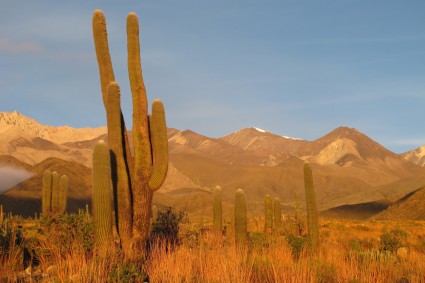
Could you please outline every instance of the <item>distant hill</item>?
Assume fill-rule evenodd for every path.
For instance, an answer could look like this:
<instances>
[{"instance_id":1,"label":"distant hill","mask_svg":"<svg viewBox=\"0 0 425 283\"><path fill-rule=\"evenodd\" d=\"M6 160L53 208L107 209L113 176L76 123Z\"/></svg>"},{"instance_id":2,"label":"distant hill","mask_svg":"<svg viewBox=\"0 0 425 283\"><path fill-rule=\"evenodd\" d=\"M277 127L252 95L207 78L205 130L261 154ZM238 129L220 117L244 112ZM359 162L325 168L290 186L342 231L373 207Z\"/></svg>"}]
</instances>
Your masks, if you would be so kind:
<instances>
[{"instance_id":1,"label":"distant hill","mask_svg":"<svg viewBox=\"0 0 425 283\"><path fill-rule=\"evenodd\" d=\"M386 209L372 217L377 220L425 220L425 187L422 188L409 193L402 198L392 204Z\"/></svg>"},{"instance_id":2,"label":"distant hill","mask_svg":"<svg viewBox=\"0 0 425 283\"><path fill-rule=\"evenodd\" d=\"M414 150L401 154L401 157L413 163L422 167L424 167L425 165L425 145L422 146Z\"/></svg>"},{"instance_id":3,"label":"distant hill","mask_svg":"<svg viewBox=\"0 0 425 283\"><path fill-rule=\"evenodd\" d=\"M312 164L318 207L322 210L349 205L378 202L384 199L395 200L425 185L425 168L416 165L395 154L356 129L345 127L340 127L319 138L311 141L282 136L257 128L245 128L220 138L211 138L190 130L168 129L170 159L168 175L164 185L155 196L158 205L184 207L191 213L209 217L211 208L210 192L217 184L223 188L223 200L231 209L235 190L241 187L245 192L249 208L252 213L262 214L263 199L266 194L280 198L285 209L292 210L294 205L294 195L298 195L302 204L304 198L303 163L308 160ZM98 140L107 140L105 129L77 129L41 125L37 122L18 113L0 113L0 154L5 161L33 173L32 177L0 195L0 203L12 202L17 203L22 199L40 201L41 175L46 168L53 168L61 174L69 174L74 187L69 198L86 204L91 197L91 161L92 149ZM13 208L18 210L24 207L17 204ZM34 208L39 209L38 203Z\"/></svg>"}]
</instances>

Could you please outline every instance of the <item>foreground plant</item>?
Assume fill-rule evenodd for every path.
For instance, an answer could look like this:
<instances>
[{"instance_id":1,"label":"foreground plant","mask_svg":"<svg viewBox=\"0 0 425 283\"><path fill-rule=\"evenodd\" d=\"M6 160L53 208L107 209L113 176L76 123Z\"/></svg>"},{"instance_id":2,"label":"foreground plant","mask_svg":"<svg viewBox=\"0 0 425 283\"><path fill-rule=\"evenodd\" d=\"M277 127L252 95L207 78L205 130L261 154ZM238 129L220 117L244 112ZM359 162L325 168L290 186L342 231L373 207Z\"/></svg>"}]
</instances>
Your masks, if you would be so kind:
<instances>
[{"instance_id":1,"label":"foreground plant","mask_svg":"<svg viewBox=\"0 0 425 283\"><path fill-rule=\"evenodd\" d=\"M168 166L168 146L167 133L163 103L159 100L155 100L152 105L152 114L148 117L148 106L145 87L143 80L140 59L139 32L138 18L135 13L130 13L127 18L128 69L133 102L133 147L134 156L130 151L129 140L120 105L120 87L115 81L108 45L105 16L101 10L95 10L93 17L93 30L94 40L100 75L101 87L104 105L107 113L108 142L111 153L111 171L113 187L116 194L116 210L118 231L125 256L131 260L137 260L144 257L144 248L149 234L150 218L153 193L160 188L165 179Z\"/></svg>"}]
</instances>

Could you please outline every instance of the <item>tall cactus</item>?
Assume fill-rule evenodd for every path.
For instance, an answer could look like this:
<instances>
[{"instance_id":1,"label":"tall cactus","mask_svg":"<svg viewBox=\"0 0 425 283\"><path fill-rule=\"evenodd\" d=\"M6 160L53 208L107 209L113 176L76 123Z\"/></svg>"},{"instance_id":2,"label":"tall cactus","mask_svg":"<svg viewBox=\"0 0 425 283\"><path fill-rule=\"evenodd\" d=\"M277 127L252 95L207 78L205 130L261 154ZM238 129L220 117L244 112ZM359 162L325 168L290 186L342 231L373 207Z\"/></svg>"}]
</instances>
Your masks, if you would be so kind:
<instances>
[{"instance_id":1,"label":"tall cactus","mask_svg":"<svg viewBox=\"0 0 425 283\"><path fill-rule=\"evenodd\" d=\"M67 194L69 186L69 179L66 175L62 175L60 178L59 183L59 198L58 196L59 202L59 206L58 204L59 209L58 213L65 213L67 208Z\"/></svg>"},{"instance_id":2,"label":"tall cactus","mask_svg":"<svg viewBox=\"0 0 425 283\"><path fill-rule=\"evenodd\" d=\"M111 175L109 149L105 143L106 142L100 141L95 146L93 153L93 163L92 186L93 190L92 197L93 219L95 234L95 239L98 246L102 248L107 248L112 241L112 237L113 231L112 227L113 223L112 200L112 192Z\"/></svg>"},{"instance_id":3,"label":"tall cactus","mask_svg":"<svg viewBox=\"0 0 425 283\"><path fill-rule=\"evenodd\" d=\"M282 224L282 215L281 202L279 198L275 198L273 201L273 209L274 227L277 231L278 230L281 228Z\"/></svg>"},{"instance_id":4,"label":"tall cactus","mask_svg":"<svg viewBox=\"0 0 425 283\"><path fill-rule=\"evenodd\" d=\"M111 152L111 172L113 184L117 197L118 230L125 255L131 260L138 260L144 256L144 248L149 232L150 220L149 222L153 194L164 182L168 166L168 143L164 108L161 100L155 100L152 105L152 114L148 117L148 107L140 60L139 31L138 19L135 13L130 13L127 18L128 69L133 102L133 138L134 156L130 151L129 141L125 124L121 110L120 101L120 87L115 81L108 45L105 16L101 10L95 10L93 17L93 34L100 75L101 87L103 100L107 115L108 137L108 142Z\"/></svg>"},{"instance_id":5,"label":"tall cactus","mask_svg":"<svg viewBox=\"0 0 425 283\"><path fill-rule=\"evenodd\" d=\"M267 194L265 197L264 203L265 211L265 224L264 228L265 233L270 235L272 232L273 218L273 214L272 201L271 196Z\"/></svg>"},{"instance_id":6,"label":"tall cactus","mask_svg":"<svg viewBox=\"0 0 425 283\"><path fill-rule=\"evenodd\" d=\"M309 163L304 163L304 181L305 187L306 203L307 213L308 235L313 250L317 250L319 245L319 238L318 223L316 203L314 187L313 180L312 171L311 167Z\"/></svg>"},{"instance_id":7,"label":"tall cactus","mask_svg":"<svg viewBox=\"0 0 425 283\"><path fill-rule=\"evenodd\" d=\"M222 191L220 186L216 186L213 192L213 224L214 230L220 233L222 232L223 225L222 224L222 199L221 194L222 196Z\"/></svg>"},{"instance_id":8,"label":"tall cactus","mask_svg":"<svg viewBox=\"0 0 425 283\"><path fill-rule=\"evenodd\" d=\"M42 215L44 216L48 216L51 212L52 191L52 175L51 171L47 170L46 170L43 175L42 188Z\"/></svg>"},{"instance_id":9,"label":"tall cactus","mask_svg":"<svg viewBox=\"0 0 425 283\"><path fill-rule=\"evenodd\" d=\"M243 245L246 243L247 237L247 225L246 206L246 202L244 193L242 189L238 189L235 194L235 203L234 207L235 217L235 240L237 245Z\"/></svg>"}]
</instances>

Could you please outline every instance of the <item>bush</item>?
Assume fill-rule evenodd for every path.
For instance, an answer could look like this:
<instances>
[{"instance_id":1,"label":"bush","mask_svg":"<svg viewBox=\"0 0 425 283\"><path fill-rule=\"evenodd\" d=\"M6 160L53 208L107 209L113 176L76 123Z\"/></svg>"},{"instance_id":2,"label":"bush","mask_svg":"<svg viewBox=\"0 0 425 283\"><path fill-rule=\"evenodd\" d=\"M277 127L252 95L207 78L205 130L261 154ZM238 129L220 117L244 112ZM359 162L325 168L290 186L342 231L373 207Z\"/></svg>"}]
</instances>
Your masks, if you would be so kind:
<instances>
[{"instance_id":1,"label":"bush","mask_svg":"<svg viewBox=\"0 0 425 283\"><path fill-rule=\"evenodd\" d=\"M132 263L121 263L113 267L109 273L108 282L120 282L124 283L131 282L144 282L144 280L139 280L142 279L146 279L147 277L146 275L136 264Z\"/></svg>"},{"instance_id":2,"label":"bush","mask_svg":"<svg viewBox=\"0 0 425 283\"><path fill-rule=\"evenodd\" d=\"M149 241L151 243L156 241L160 241L173 246L180 244L179 231L179 226L187 213L181 211L177 213L174 212L171 207L164 211L159 211L156 219L153 221L150 234Z\"/></svg>"},{"instance_id":3,"label":"bush","mask_svg":"<svg viewBox=\"0 0 425 283\"><path fill-rule=\"evenodd\" d=\"M301 253L309 243L308 238L301 237L290 234L289 233L286 237L287 242L291 248L292 250L292 254L295 259L297 259L300 257Z\"/></svg>"},{"instance_id":4,"label":"bush","mask_svg":"<svg viewBox=\"0 0 425 283\"><path fill-rule=\"evenodd\" d=\"M72 248L72 243L75 241L83 244L84 250L88 252L92 251L94 244L94 230L92 220L82 213L76 214L69 214L57 215L53 217L44 218L40 219L40 233L44 234L48 240L55 244L55 246L59 247L62 253L69 252Z\"/></svg>"},{"instance_id":5,"label":"bush","mask_svg":"<svg viewBox=\"0 0 425 283\"><path fill-rule=\"evenodd\" d=\"M402 247L406 241L407 237L407 233L404 230L400 229L394 229L389 232L385 232L381 234L380 241L380 250L383 251L396 252L398 248Z\"/></svg>"}]
</instances>

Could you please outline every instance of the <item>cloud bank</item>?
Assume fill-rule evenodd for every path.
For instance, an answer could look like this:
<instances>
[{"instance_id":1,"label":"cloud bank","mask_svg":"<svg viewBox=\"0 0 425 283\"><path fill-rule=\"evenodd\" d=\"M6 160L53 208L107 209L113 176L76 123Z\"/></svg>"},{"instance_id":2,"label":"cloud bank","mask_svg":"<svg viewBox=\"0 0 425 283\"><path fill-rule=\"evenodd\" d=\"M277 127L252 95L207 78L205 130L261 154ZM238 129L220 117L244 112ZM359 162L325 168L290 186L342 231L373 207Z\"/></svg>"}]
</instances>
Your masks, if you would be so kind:
<instances>
[{"instance_id":1,"label":"cloud bank","mask_svg":"<svg viewBox=\"0 0 425 283\"><path fill-rule=\"evenodd\" d=\"M23 181L33 176L33 173L29 172L24 169L10 166L6 166L4 167L0 167L0 194L4 193L4 192Z\"/></svg>"}]
</instances>

